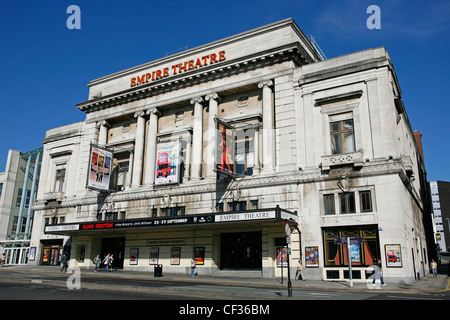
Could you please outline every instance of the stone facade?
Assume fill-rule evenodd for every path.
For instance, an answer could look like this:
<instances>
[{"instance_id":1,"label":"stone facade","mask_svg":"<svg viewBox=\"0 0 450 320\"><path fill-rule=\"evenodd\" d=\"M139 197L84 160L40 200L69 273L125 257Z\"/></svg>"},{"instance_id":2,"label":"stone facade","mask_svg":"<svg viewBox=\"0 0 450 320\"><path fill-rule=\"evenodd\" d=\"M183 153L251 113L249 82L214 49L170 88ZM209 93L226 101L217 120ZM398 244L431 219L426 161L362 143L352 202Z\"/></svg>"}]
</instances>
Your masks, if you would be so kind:
<instances>
[{"instance_id":1,"label":"stone facade","mask_svg":"<svg viewBox=\"0 0 450 320\"><path fill-rule=\"evenodd\" d=\"M188 272L193 254L198 260L198 273L273 277L281 275L281 248L285 246L285 221L293 227L290 258L292 268L300 258L305 266L305 278L331 280L348 278L347 246L334 244L332 238L351 237L363 239L360 245L352 245L354 279L366 280L368 266L381 258L385 279L411 282L427 273L427 247L422 219L424 215L418 176L423 165L418 159L418 149L401 98L401 92L391 60L385 48L370 49L324 61L292 19L275 23L100 78L89 82L89 100L76 106L87 115L85 121L47 131L44 141L44 156L38 197L34 207L37 211L32 242L39 247L37 261L42 263L43 247L70 248L71 263L91 268L95 255L116 249L118 267L134 270L153 270L155 264L162 264L166 272ZM101 192L86 188L91 143L114 151L111 192ZM156 146L165 141L178 141L180 146L178 184L155 185L158 173ZM218 120L234 128L234 170L240 173L231 178L224 178L216 171L215 156L218 151L216 138ZM64 185L57 190L59 174L64 169Z\"/></svg>"}]
</instances>

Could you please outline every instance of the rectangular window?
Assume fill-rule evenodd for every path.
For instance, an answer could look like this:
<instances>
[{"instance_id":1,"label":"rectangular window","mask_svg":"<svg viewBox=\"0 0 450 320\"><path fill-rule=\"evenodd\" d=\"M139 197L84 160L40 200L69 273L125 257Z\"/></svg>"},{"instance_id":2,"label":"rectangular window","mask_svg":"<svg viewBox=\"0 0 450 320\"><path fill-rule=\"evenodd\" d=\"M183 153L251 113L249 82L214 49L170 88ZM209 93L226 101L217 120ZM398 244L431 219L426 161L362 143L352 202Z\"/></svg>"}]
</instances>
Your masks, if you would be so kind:
<instances>
[{"instance_id":1,"label":"rectangular window","mask_svg":"<svg viewBox=\"0 0 450 320\"><path fill-rule=\"evenodd\" d=\"M253 174L254 160L254 140L255 130L252 128L248 129L235 129L235 160L236 166L235 170L238 174L251 176Z\"/></svg>"},{"instance_id":2,"label":"rectangular window","mask_svg":"<svg viewBox=\"0 0 450 320\"><path fill-rule=\"evenodd\" d=\"M3 183L0 183L0 200L1 200L3 185Z\"/></svg>"},{"instance_id":3,"label":"rectangular window","mask_svg":"<svg viewBox=\"0 0 450 320\"><path fill-rule=\"evenodd\" d=\"M56 169L55 182L55 186L54 191L57 192L63 192L64 188L65 177L66 173L66 168L62 166L57 166Z\"/></svg>"},{"instance_id":4,"label":"rectangular window","mask_svg":"<svg viewBox=\"0 0 450 320\"><path fill-rule=\"evenodd\" d=\"M339 194L340 202L340 209L341 209L340 213L344 214L349 213L355 213L355 200L354 193L352 192L346 192L348 193L343 193Z\"/></svg>"},{"instance_id":5,"label":"rectangular window","mask_svg":"<svg viewBox=\"0 0 450 320\"><path fill-rule=\"evenodd\" d=\"M327 194L323 196L324 200L324 204L325 214L335 214L334 194Z\"/></svg>"},{"instance_id":6,"label":"rectangular window","mask_svg":"<svg viewBox=\"0 0 450 320\"><path fill-rule=\"evenodd\" d=\"M361 191L363 192L359 192L360 198L361 212L370 212L372 211L372 207L371 192L369 191Z\"/></svg>"},{"instance_id":7,"label":"rectangular window","mask_svg":"<svg viewBox=\"0 0 450 320\"><path fill-rule=\"evenodd\" d=\"M330 130L331 140L332 154L338 154L355 152L355 145L354 130L353 119L347 119L345 120L336 121L330 123Z\"/></svg>"},{"instance_id":8,"label":"rectangular window","mask_svg":"<svg viewBox=\"0 0 450 320\"><path fill-rule=\"evenodd\" d=\"M235 211L244 211L248 208L246 208L247 202L245 201L233 201L228 203L229 209L230 212Z\"/></svg>"},{"instance_id":9,"label":"rectangular window","mask_svg":"<svg viewBox=\"0 0 450 320\"><path fill-rule=\"evenodd\" d=\"M151 216L153 217L157 217L157 215L158 209L156 208L152 208L151 211Z\"/></svg>"},{"instance_id":10,"label":"rectangular window","mask_svg":"<svg viewBox=\"0 0 450 320\"><path fill-rule=\"evenodd\" d=\"M117 173L116 190L121 191L119 190L124 190L127 183L127 179L129 170L129 161L122 161L118 163L117 168Z\"/></svg>"},{"instance_id":11,"label":"rectangular window","mask_svg":"<svg viewBox=\"0 0 450 320\"><path fill-rule=\"evenodd\" d=\"M106 213L105 214L105 220L108 221L117 220L118 218L118 212L108 212Z\"/></svg>"}]
</instances>

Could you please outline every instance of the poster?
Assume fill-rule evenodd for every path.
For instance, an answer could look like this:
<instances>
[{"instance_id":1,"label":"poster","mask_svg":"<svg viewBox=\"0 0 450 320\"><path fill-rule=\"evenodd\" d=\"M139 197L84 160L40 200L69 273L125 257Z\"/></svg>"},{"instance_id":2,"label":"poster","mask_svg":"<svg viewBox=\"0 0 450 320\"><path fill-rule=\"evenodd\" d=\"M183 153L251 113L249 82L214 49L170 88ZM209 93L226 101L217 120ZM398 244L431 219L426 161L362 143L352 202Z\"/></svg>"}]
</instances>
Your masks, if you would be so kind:
<instances>
[{"instance_id":1,"label":"poster","mask_svg":"<svg viewBox=\"0 0 450 320\"><path fill-rule=\"evenodd\" d=\"M276 249L277 255L276 262L276 266L280 268L281 267L288 267L288 255L287 248L285 247L277 247Z\"/></svg>"},{"instance_id":2,"label":"poster","mask_svg":"<svg viewBox=\"0 0 450 320\"><path fill-rule=\"evenodd\" d=\"M389 267L402 267L402 263L401 248L399 244L387 244L385 246L386 262L386 266Z\"/></svg>"},{"instance_id":3,"label":"poster","mask_svg":"<svg viewBox=\"0 0 450 320\"><path fill-rule=\"evenodd\" d=\"M129 264L132 265L137 265L138 263L139 249L137 248L131 248L130 251L130 260Z\"/></svg>"},{"instance_id":4,"label":"poster","mask_svg":"<svg viewBox=\"0 0 450 320\"><path fill-rule=\"evenodd\" d=\"M32 247L30 248L29 257L29 261L35 261L36 253L36 247Z\"/></svg>"},{"instance_id":5,"label":"poster","mask_svg":"<svg viewBox=\"0 0 450 320\"><path fill-rule=\"evenodd\" d=\"M160 185L175 184L179 182L180 170L179 160L180 150L180 139L172 141L164 142L160 142L157 144L156 159L155 181L155 185Z\"/></svg>"},{"instance_id":6,"label":"poster","mask_svg":"<svg viewBox=\"0 0 450 320\"><path fill-rule=\"evenodd\" d=\"M87 187L104 191L110 191L110 180L111 174L112 156L113 158L112 152L107 150L104 148L100 148L91 144L88 178Z\"/></svg>"},{"instance_id":7,"label":"poster","mask_svg":"<svg viewBox=\"0 0 450 320\"><path fill-rule=\"evenodd\" d=\"M159 252L159 248L150 248L150 252L149 263L150 265L154 265L158 264Z\"/></svg>"},{"instance_id":8,"label":"poster","mask_svg":"<svg viewBox=\"0 0 450 320\"><path fill-rule=\"evenodd\" d=\"M194 258L196 262L196 265L204 265L205 251L205 247L195 247L194 254Z\"/></svg>"},{"instance_id":9,"label":"poster","mask_svg":"<svg viewBox=\"0 0 450 320\"><path fill-rule=\"evenodd\" d=\"M319 267L319 263L318 246L312 246L308 247L305 247L305 267Z\"/></svg>"},{"instance_id":10,"label":"poster","mask_svg":"<svg viewBox=\"0 0 450 320\"><path fill-rule=\"evenodd\" d=\"M171 253L170 264L173 265L179 265L180 263L181 251L181 247L172 247L171 249Z\"/></svg>"},{"instance_id":11,"label":"poster","mask_svg":"<svg viewBox=\"0 0 450 320\"><path fill-rule=\"evenodd\" d=\"M217 119L216 118L217 123L216 138L216 150L215 163L216 169L219 175L225 175L229 176L233 175L235 170L234 165L234 153L235 155L234 146L234 128Z\"/></svg>"}]
</instances>

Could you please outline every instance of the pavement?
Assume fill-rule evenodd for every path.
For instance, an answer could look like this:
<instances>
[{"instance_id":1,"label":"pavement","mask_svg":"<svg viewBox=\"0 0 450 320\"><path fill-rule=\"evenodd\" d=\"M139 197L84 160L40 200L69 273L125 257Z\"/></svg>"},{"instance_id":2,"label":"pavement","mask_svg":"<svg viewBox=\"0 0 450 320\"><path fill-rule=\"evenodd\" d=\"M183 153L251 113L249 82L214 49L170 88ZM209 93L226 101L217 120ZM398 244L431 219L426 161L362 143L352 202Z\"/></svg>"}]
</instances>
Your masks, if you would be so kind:
<instances>
[{"instance_id":1,"label":"pavement","mask_svg":"<svg viewBox=\"0 0 450 320\"><path fill-rule=\"evenodd\" d=\"M115 270L111 272L105 272L101 271L95 272L91 269L80 269L81 277L112 279L146 280L178 282L192 282L196 284L201 284L256 287L287 288L287 280L285 277L282 283L280 278L274 279L243 277L232 277L200 275L192 277L188 274L173 274L163 273L162 277L155 277L153 272L132 271L122 270ZM447 273L440 273L435 277L430 274L411 284L401 283L389 283L388 279L385 280L386 286L379 285L373 286L364 282L354 281L352 287L348 281L297 280L291 280L292 285L292 289L300 289L339 290L362 292L375 292L372 290L382 290L383 292L400 293L433 293L450 291L450 282ZM51 275L61 275L60 266L40 266L16 265L14 266L7 266L0 268L0 280L7 280L1 273L5 271L23 272L29 275L31 274L40 275L40 279L46 279L45 274L49 275L48 280L42 280L49 284L53 281ZM106 280L102 288L116 289L112 283L109 287ZM122 285L120 290L127 290Z\"/></svg>"}]
</instances>

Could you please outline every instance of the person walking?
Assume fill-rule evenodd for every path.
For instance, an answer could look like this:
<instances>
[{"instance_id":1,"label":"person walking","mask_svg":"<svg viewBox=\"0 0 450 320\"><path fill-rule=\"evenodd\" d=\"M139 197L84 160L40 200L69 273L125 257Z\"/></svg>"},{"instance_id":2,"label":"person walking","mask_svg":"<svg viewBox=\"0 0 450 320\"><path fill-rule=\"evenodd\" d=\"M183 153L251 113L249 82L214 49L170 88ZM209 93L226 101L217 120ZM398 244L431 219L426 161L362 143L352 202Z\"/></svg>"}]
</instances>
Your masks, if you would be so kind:
<instances>
[{"instance_id":1,"label":"person walking","mask_svg":"<svg viewBox=\"0 0 450 320\"><path fill-rule=\"evenodd\" d=\"M194 277L195 274L194 274L196 266L196 261L194 256L191 260L191 277Z\"/></svg>"},{"instance_id":2,"label":"person walking","mask_svg":"<svg viewBox=\"0 0 450 320\"><path fill-rule=\"evenodd\" d=\"M6 258L3 252L0 254L0 267L3 267L5 263Z\"/></svg>"},{"instance_id":3,"label":"person walking","mask_svg":"<svg viewBox=\"0 0 450 320\"><path fill-rule=\"evenodd\" d=\"M109 270L108 268L109 264L110 256L109 252L105 258L104 258L102 262L105 266L103 271L107 271L108 272Z\"/></svg>"},{"instance_id":4,"label":"person walking","mask_svg":"<svg viewBox=\"0 0 450 320\"><path fill-rule=\"evenodd\" d=\"M98 268L99 263L100 265L101 260L98 254L94 259L95 269L94 267L94 272L97 272Z\"/></svg>"},{"instance_id":5,"label":"person walking","mask_svg":"<svg viewBox=\"0 0 450 320\"><path fill-rule=\"evenodd\" d=\"M375 275L372 282L372 285L375 285L375 282L377 278L379 278L381 282L382 286L385 286L385 284L383 280L383 278L381 274L381 260L378 260L377 264L375 264L371 266L375 271Z\"/></svg>"},{"instance_id":6,"label":"person walking","mask_svg":"<svg viewBox=\"0 0 450 320\"><path fill-rule=\"evenodd\" d=\"M67 273L68 262L68 258L64 253L61 259L62 269L61 267L61 271L62 273L64 269Z\"/></svg>"},{"instance_id":7,"label":"person walking","mask_svg":"<svg viewBox=\"0 0 450 320\"><path fill-rule=\"evenodd\" d=\"M304 280L303 272L302 269L303 269L302 267L302 263L300 258L298 261L296 274L295 277L296 280Z\"/></svg>"},{"instance_id":8,"label":"person walking","mask_svg":"<svg viewBox=\"0 0 450 320\"><path fill-rule=\"evenodd\" d=\"M107 271L111 272L112 270L112 265L114 260L113 255L113 254L110 255L109 264L108 262L109 266L109 270Z\"/></svg>"},{"instance_id":9,"label":"person walking","mask_svg":"<svg viewBox=\"0 0 450 320\"><path fill-rule=\"evenodd\" d=\"M437 275L437 270L438 266L434 259L432 259L431 263L430 263L433 275L435 278Z\"/></svg>"}]
</instances>

